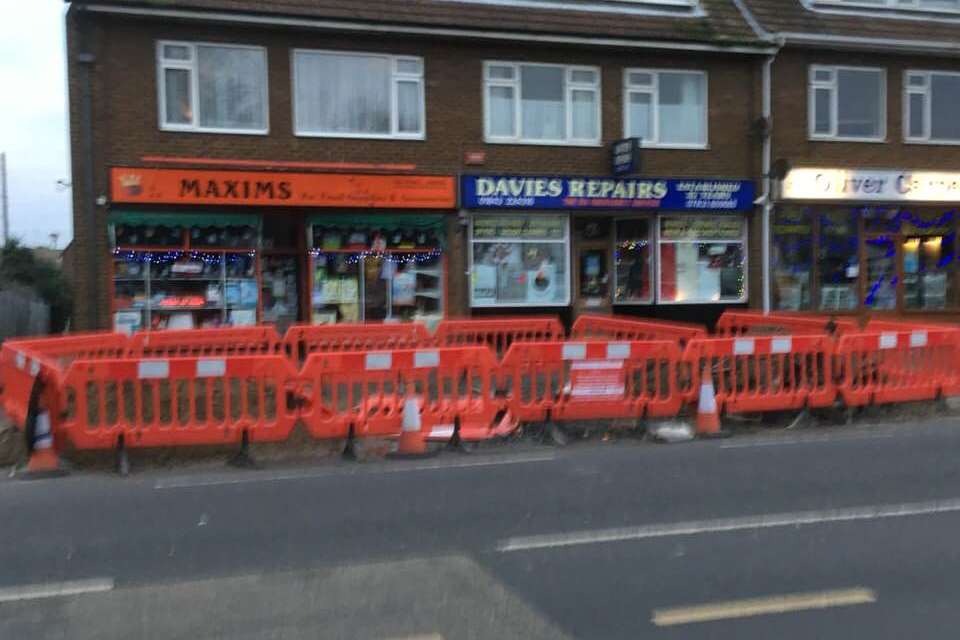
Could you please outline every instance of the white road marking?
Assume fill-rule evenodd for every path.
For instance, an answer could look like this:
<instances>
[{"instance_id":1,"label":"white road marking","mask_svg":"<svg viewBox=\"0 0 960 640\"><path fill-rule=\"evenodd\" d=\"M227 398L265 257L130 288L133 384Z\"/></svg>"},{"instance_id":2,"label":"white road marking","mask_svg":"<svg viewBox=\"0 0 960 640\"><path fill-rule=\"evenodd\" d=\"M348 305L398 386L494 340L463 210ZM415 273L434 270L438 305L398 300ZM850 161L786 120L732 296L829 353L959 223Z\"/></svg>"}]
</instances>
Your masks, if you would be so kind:
<instances>
[{"instance_id":1,"label":"white road marking","mask_svg":"<svg viewBox=\"0 0 960 640\"><path fill-rule=\"evenodd\" d=\"M651 621L658 626L668 626L783 613L874 603L877 599L875 592L870 589L859 587L855 588L781 595L654 610Z\"/></svg>"},{"instance_id":2,"label":"white road marking","mask_svg":"<svg viewBox=\"0 0 960 640\"><path fill-rule=\"evenodd\" d=\"M110 591L114 588L114 580L110 578L96 578L91 579L39 584L0 588L0 603L69 596Z\"/></svg>"},{"instance_id":3,"label":"white road marking","mask_svg":"<svg viewBox=\"0 0 960 640\"><path fill-rule=\"evenodd\" d=\"M534 455L482 460L474 460L455 463L428 463L405 466L385 466L381 468L343 467L321 471L258 473L240 477L196 478L183 477L157 480L153 489L160 490L270 482L311 479L356 474L385 474L441 470L469 469L503 465L548 462L556 459L556 454L539 454Z\"/></svg>"},{"instance_id":4,"label":"white road marking","mask_svg":"<svg viewBox=\"0 0 960 640\"><path fill-rule=\"evenodd\" d=\"M824 443L865 440L876 440L893 438L897 434L891 433L876 433L878 434L848 435L822 435L787 438L765 438L751 441L726 443L720 445L720 449L738 449L759 447L780 446L803 444Z\"/></svg>"},{"instance_id":5,"label":"white road marking","mask_svg":"<svg viewBox=\"0 0 960 640\"><path fill-rule=\"evenodd\" d=\"M389 640L444 640L443 636L436 633L431 634L411 636L392 638Z\"/></svg>"},{"instance_id":6,"label":"white road marking","mask_svg":"<svg viewBox=\"0 0 960 640\"><path fill-rule=\"evenodd\" d=\"M960 499L948 500L786 513L649 525L634 527L551 534L509 538L500 542L496 549L502 552L509 552L666 537L787 527L843 522L862 521L960 512Z\"/></svg>"}]
</instances>

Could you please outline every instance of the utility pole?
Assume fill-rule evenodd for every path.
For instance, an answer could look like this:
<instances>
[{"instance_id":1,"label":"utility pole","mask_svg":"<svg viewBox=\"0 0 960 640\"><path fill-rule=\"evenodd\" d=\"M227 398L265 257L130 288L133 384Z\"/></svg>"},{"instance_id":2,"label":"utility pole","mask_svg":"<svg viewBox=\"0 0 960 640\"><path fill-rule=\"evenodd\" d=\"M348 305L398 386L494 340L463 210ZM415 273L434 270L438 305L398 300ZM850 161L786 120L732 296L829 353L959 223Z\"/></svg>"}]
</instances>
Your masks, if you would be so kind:
<instances>
[{"instance_id":1,"label":"utility pole","mask_svg":"<svg viewBox=\"0 0 960 640\"><path fill-rule=\"evenodd\" d=\"M6 245L9 239L8 195L8 189L6 165L6 154L0 151L0 187L2 187L2 199L0 199L0 211L2 211L2 222L3 228L2 232L3 244Z\"/></svg>"}]
</instances>

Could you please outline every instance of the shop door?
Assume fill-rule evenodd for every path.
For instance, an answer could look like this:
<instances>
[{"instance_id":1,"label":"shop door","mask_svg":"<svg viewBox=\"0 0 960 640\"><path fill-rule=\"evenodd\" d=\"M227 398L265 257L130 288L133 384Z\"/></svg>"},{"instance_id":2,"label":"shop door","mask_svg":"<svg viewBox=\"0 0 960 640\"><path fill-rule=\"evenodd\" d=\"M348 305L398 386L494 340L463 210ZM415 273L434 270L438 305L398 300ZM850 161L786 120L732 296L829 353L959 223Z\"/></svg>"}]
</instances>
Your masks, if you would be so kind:
<instances>
[{"instance_id":1,"label":"shop door","mask_svg":"<svg viewBox=\"0 0 960 640\"><path fill-rule=\"evenodd\" d=\"M611 219L594 216L575 219L574 230L575 274L574 305L575 315L590 313L610 314L612 310L610 283L611 243Z\"/></svg>"},{"instance_id":2,"label":"shop door","mask_svg":"<svg viewBox=\"0 0 960 640\"><path fill-rule=\"evenodd\" d=\"M895 234L870 234L865 237L864 265L863 269L866 276L864 280L863 303L865 308L880 311L897 309L900 286L899 265L899 237Z\"/></svg>"},{"instance_id":3,"label":"shop door","mask_svg":"<svg viewBox=\"0 0 960 640\"><path fill-rule=\"evenodd\" d=\"M294 253L265 253L262 259L261 266L262 299L263 307L262 316L264 322L274 323L280 333L284 333L289 326L300 320L300 294L302 279L301 256Z\"/></svg>"}]
</instances>

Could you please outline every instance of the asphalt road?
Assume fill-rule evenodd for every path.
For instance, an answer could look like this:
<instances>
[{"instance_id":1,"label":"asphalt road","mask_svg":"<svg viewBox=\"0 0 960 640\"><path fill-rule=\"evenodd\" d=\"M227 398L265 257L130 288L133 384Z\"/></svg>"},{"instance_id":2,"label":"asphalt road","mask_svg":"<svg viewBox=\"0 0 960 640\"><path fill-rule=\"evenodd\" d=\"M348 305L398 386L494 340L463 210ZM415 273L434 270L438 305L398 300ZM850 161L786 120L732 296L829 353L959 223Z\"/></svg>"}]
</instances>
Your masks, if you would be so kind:
<instances>
[{"instance_id":1,"label":"asphalt road","mask_svg":"<svg viewBox=\"0 0 960 640\"><path fill-rule=\"evenodd\" d=\"M660 446L634 441L500 449L469 455L450 453L428 460L359 464L324 462L310 467L242 471L219 469L141 472L124 479L96 472L28 482L0 480L0 638L335 638L385 640L484 638L956 638L960 615L960 421L914 425L809 431Z\"/></svg>"}]
</instances>

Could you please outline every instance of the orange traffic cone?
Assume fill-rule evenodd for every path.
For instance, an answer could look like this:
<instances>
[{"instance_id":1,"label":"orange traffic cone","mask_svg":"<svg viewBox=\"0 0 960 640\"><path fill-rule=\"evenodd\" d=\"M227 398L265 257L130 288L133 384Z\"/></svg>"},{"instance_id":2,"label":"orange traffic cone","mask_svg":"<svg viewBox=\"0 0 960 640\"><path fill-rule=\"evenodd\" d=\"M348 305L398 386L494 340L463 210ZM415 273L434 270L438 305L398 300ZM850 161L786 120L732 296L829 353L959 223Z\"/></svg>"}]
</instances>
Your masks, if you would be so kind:
<instances>
[{"instance_id":1,"label":"orange traffic cone","mask_svg":"<svg viewBox=\"0 0 960 640\"><path fill-rule=\"evenodd\" d=\"M397 455L404 456L421 456L428 453L427 443L422 430L422 422L418 399L413 396L409 396L404 399L402 415L402 429L398 443Z\"/></svg>"},{"instance_id":2,"label":"orange traffic cone","mask_svg":"<svg viewBox=\"0 0 960 640\"><path fill-rule=\"evenodd\" d=\"M697 412L696 427L697 435L703 437L715 437L721 435L720 421L714 388L710 372L703 371L701 377L701 381Z\"/></svg>"},{"instance_id":3,"label":"orange traffic cone","mask_svg":"<svg viewBox=\"0 0 960 640\"><path fill-rule=\"evenodd\" d=\"M61 469L59 458L53 447L53 441L50 423L49 413L41 410L36 416L33 445L25 472L25 477L54 476L66 473Z\"/></svg>"}]
</instances>

